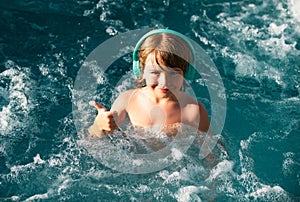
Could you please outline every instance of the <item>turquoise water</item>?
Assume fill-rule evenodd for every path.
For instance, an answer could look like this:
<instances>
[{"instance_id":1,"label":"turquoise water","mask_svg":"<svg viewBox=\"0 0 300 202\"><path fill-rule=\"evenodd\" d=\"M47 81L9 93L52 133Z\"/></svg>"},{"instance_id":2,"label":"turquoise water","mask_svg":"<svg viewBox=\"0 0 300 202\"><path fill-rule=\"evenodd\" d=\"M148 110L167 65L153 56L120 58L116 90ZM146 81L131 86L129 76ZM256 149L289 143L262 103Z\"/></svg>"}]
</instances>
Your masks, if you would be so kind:
<instances>
[{"instance_id":1,"label":"turquoise water","mask_svg":"<svg viewBox=\"0 0 300 202\"><path fill-rule=\"evenodd\" d=\"M300 51L299 0L231 1L219 0L189 1L152 0L148 1L123 1L94 1L0 1L0 140L0 201L33 201L37 200L58 201L233 201L300 201L300 114L299 109ZM225 126L219 137L225 146L226 151L216 147L220 154L216 167L208 167L200 157L195 142L186 153L183 159L157 172L137 175L120 173L104 165L87 150L88 143L82 143L72 112L72 98L75 94L74 83L78 72L89 54L101 43L119 34L144 27L169 27L182 33L194 40L202 47L214 62L220 73L225 87L227 101ZM130 54L113 64L106 76L109 80L99 81L97 91L99 97L92 97L109 107L112 99L118 90L111 87L120 76L130 71ZM204 84L200 81L196 81L192 84L198 98L206 107L211 115L210 99ZM86 102L86 107L91 114L83 124L88 126L96 112ZM102 78L99 72L93 72L96 77Z\"/></svg>"}]
</instances>

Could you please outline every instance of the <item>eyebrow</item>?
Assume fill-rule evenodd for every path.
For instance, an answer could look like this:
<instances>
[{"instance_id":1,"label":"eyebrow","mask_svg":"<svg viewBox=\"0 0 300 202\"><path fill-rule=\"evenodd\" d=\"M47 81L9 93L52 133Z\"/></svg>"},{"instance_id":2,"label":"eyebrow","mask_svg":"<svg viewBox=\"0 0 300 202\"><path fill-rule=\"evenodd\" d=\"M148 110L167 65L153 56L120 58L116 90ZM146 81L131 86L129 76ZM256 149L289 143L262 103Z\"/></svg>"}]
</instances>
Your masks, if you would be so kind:
<instances>
[{"instance_id":1,"label":"eyebrow","mask_svg":"<svg viewBox=\"0 0 300 202\"><path fill-rule=\"evenodd\" d=\"M182 69L178 67L173 67L175 68L171 68L172 70L177 71L184 71Z\"/></svg>"},{"instance_id":2,"label":"eyebrow","mask_svg":"<svg viewBox=\"0 0 300 202\"><path fill-rule=\"evenodd\" d=\"M166 67L156 64L153 65L152 63L150 70L151 71L155 71L159 70L169 72L175 72L173 71L177 72L179 71L183 72L183 71L182 69L178 67L173 67L175 68L164 66Z\"/></svg>"}]
</instances>

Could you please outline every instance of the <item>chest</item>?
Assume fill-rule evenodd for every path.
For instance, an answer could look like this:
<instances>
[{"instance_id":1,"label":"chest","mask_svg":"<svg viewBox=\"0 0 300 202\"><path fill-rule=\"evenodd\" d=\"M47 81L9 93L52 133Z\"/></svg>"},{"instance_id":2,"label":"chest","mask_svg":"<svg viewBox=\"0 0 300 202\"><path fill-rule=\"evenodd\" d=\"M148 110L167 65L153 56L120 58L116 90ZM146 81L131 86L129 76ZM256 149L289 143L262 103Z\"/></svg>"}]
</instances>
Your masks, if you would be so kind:
<instances>
[{"instance_id":1,"label":"chest","mask_svg":"<svg viewBox=\"0 0 300 202\"><path fill-rule=\"evenodd\" d=\"M130 102L127 111L129 118L134 125L141 126L165 125L167 125L181 122L181 116L182 112L181 108L179 104L174 102L167 102L163 104L155 104L150 101L144 99L142 103L137 100Z\"/></svg>"}]
</instances>

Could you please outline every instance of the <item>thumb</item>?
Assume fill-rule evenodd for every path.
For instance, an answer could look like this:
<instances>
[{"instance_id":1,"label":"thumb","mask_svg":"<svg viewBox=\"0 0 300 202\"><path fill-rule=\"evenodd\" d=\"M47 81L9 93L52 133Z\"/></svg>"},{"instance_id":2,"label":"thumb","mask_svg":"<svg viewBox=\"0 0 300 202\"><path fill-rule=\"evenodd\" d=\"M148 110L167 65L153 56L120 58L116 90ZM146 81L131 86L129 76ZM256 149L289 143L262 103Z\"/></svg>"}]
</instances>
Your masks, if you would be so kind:
<instances>
[{"instance_id":1,"label":"thumb","mask_svg":"<svg viewBox=\"0 0 300 202\"><path fill-rule=\"evenodd\" d=\"M107 111L107 110L104 106L99 103L95 101L91 101L88 103L92 106L94 106L98 111L102 110L100 111Z\"/></svg>"}]
</instances>

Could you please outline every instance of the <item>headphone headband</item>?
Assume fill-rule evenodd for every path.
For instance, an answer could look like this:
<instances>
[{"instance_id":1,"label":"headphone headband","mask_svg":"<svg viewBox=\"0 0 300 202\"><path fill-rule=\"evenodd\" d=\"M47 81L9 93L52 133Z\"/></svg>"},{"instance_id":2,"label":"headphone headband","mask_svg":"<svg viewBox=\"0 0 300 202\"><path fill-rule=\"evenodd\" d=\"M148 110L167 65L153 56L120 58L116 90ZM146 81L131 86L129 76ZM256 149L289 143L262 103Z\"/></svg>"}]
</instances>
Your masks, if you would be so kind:
<instances>
[{"instance_id":1,"label":"headphone headband","mask_svg":"<svg viewBox=\"0 0 300 202\"><path fill-rule=\"evenodd\" d=\"M138 53L141 46L144 41L150 36L161 33L167 33L172 34L179 37L185 41L188 45L190 47L193 58L193 64L191 64L188 66L184 76L185 79L191 80L193 79L195 74L195 70L194 68L196 63L195 62L196 58L195 57L195 52L193 47L189 39L184 35L180 33L173 30L167 29L155 29L157 30L153 30L145 34L137 43L133 52L133 71L136 76L140 76L142 75L139 64L139 57Z\"/></svg>"}]
</instances>

